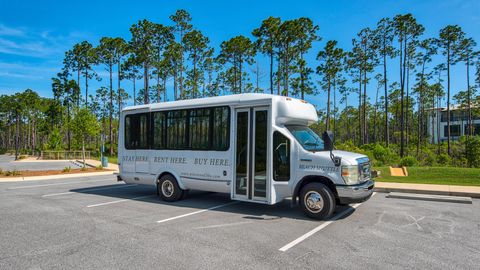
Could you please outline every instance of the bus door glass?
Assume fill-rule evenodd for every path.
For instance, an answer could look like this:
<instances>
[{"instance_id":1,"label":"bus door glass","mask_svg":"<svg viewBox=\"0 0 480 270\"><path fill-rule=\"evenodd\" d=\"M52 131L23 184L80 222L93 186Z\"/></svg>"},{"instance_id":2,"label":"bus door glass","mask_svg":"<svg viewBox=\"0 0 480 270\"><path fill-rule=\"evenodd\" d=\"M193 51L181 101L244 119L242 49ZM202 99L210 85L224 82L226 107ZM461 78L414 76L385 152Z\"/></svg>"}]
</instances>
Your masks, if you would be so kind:
<instances>
[{"instance_id":1,"label":"bus door glass","mask_svg":"<svg viewBox=\"0 0 480 270\"><path fill-rule=\"evenodd\" d=\"M268 108L264 107L254 108L236 109L235 160L235 180L233 198L253 200L266 201L268 192L269 191L267 166L268 162L267 158L269 121Z\"/></svg>"}]
</instances>

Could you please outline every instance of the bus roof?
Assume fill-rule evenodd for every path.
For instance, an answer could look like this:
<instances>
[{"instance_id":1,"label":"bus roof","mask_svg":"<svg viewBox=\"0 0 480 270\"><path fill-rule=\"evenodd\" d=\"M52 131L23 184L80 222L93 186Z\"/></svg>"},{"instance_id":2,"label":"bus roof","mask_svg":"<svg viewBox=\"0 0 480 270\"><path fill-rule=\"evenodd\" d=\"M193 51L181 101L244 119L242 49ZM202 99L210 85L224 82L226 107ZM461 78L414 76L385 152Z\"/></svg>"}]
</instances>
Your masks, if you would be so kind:
<instances>
[{"instance_id":1,"label":"bus roof","mask_svg":"<svg viewBox=\"0 0 480 270\"><path fill-rule=\"evenodd\" d=\"M164 102L125 107L122 112L146 109L153 111L173 108L178 109L200 106L234 105L245 104L251 104L254 102L269 101L279 104L279 111L277 116L284 119L282 122L291 122L292 119L302 120L301 122L307 121L309 125L319 120L318 118L316 110L313 105L305 101L289 97L269 94L255 93L245 93L239 94L202 98Z\"/></svg>"},{"instance_id":2,"label":"bus roof","mask_svg":"<svg viewBox=\"0 0 480 270\"><path fill-rule=\"evenodd\" d=\"M287 97L268 94L256 93L245 93L241 94L237 94L221 96L209 97L183 100L154 103L146 104L144 105L128 106L123 109L123 111L136 110L138 109L149 108L152 110L176 107L187 107L199 105L207 105L228 104L232 104L248 102L253 101L265 100L286 98Z\"/></svg>"}]
</instances>

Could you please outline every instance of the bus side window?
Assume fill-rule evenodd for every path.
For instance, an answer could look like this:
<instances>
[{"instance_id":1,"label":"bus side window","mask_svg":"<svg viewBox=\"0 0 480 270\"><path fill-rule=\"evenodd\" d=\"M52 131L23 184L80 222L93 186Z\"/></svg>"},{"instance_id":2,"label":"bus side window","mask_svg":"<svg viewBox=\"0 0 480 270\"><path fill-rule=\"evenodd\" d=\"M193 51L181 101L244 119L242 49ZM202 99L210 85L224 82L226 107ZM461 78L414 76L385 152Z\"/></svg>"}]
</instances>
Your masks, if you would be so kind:
<instances>
[{"instance_id":1,"label":"bus side window","mask_svg":"<svg viewBox=\"0 0 480 270\"><path fill-rule=\"evenodd\" d=\"M175 111L169 111L167 114L167 148L175 150L182 149L186 149L187 145L186 132L186 128L187 120L186 122L187 110L177 110Z\"/></svg>"},{"instance_id":2,"label":"bus side window","mask_svg":"<svg viewBox=\"0 0 480 270\"><path fill-rule=\"evenodd\" d=\"M273 135L273 179L276 181L289 181L290 177L290 140L284 136L284 135L277 131L275 131Z\"/></svg>"},{"instance_id":3,"label":"bus side window","mask_svg":"<svg viewBox=\"0 0 480 270\"><path fill-rule=\"evenodd\" d=\"M194 109L190 111L189 118L189 148L193 150L209 150L210 142L210 138L209 134L210 130L210 124L211 110L208 108L205 109L203 108L201 109Z\"/></svg>"},{"instance_id":4,"label":"bus side window","mask_svg":"<svg viewBox=\"0 0 480 270\"><path fill-rule=\"evenodd\" d=\"M213 125L212 123L213 129L213 140L212 144L213 150L222 151L228 150L229 146L229 135L230 129L229 131L230 116L229 111L230 113L229 107L214 107Z\"/></svg>"},{"instance_id":5,"label":"bus side window","mask_svg":"<svg viewBox=\"0 0 480 270\"><path fill-rule=\"evenodd\" d=\"M165 147L165 137L164 133L165 125L165 113L163 112L154 112L153 115L153 148L156 149L164 149Z\"/></svg>"},{"instance_id":6,"label":"bus side window","mask_svg":"<svg viewBox=\"0 0 480 270\"><path fill-rule=\"evenodd\" d=\"M135 147L135 137L136 137L134 133L135 130L134 125L135 127L134 122L135 116L133 115L127 115L125 118L125 138L125 148L128 149L134 149Z\"/></svg>"},{"instance_id":7,"label":"bus side window","mask_svg":"<svg viewBox=\"0 0 480 270\"><path fill-rule=\"evenodd\" d=\"M143 113L141 114L140 114L138 119L139 131L138 137L137 148L142 149L147 149L149 148L148 137L148 114Z\"/></svg>"},{"instance_id":8,"label":"bus side window","mask_svg":"<svg viewBox=\"0 0 480 270\"><path fill-rule=\"evenodd\" d=\"M138 114L127 115L125 118L125 148L130 150L139 149L149 149L148 134L149 130L148 123L148 113L142 113Z\"/></svg>"}]
</instances>

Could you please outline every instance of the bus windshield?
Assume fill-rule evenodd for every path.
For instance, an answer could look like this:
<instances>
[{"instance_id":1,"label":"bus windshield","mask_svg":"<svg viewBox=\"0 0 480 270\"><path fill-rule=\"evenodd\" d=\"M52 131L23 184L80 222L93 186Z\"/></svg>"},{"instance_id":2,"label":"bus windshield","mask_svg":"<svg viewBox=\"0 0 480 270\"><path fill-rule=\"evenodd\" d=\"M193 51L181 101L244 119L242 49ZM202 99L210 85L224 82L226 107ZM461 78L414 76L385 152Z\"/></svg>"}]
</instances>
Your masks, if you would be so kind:
<instances>
[{"instance_id":1,"label":"bus windshield","mask_svg":"<svg viewBox=\"0 0 480 270\"><path fill-rule=\"evenodd\" d=\"M305 150L314 152L317 151L323 151L324 149L324 143L322 139L313 131L308 127L306 126L287 126L288 129Z\"/></svg>"}]
</instances>

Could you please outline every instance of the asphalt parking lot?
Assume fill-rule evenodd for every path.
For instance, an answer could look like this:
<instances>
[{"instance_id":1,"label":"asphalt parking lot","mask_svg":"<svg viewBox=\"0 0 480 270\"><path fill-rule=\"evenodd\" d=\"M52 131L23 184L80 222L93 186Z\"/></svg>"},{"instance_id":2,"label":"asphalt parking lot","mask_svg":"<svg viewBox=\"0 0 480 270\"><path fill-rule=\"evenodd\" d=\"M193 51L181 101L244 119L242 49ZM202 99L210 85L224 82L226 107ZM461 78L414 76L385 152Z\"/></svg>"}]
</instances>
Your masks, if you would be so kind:
<instances>
[{"instance_id":1,"label":"asphalt parking lot","mask_svg":"<svg viewBox=\"0 0 480 270\"><path fill-rule=\"evenodd\" d=\"M255 269L291 269L295 268L386 269L424 268L433 269L477 269L480 264L480 200L474 200L472 204L420 201L385 198L385 194L378 193L365 203L337 209L335 221L316 221L308 219L296 208L291 208L288 201L272 206L230 201L228 195L193 191L187 199L174 203L160 202L153 188L116 182L114 176L97 176L67 179L0 183L0 269L40 269L91 268L128 269L150 268L165 269L219 269L232 268Z\"/></svg>"}]
</instances>

